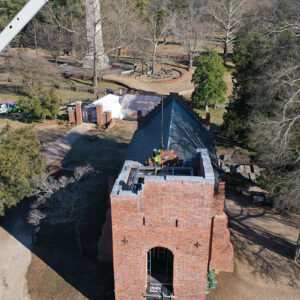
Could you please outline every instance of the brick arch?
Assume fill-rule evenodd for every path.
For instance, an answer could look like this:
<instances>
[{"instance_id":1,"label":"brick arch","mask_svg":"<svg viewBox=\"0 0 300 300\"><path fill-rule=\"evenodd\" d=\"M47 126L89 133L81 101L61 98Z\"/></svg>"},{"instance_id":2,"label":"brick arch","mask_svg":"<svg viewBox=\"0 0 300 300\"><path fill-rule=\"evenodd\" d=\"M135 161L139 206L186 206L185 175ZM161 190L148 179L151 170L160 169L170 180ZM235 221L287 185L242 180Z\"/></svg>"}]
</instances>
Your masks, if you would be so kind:
<instances>
[{"instance_id":1,"label":"brick arch","mask_svg":"<svg viewBox=\"0 0 300 300\"><path fill-rule=\"evenodd\" d=\"M147 260L146 276L145 285L147 292L150 292L154 285L157 289L157 284L160 283L161 285L161 289L168 295L174 295L174 274L175 270L174 263L175 253L170 248L164 244L160 243L148 249L144 256ZM163 261L160 260L159 249L164 249L163 253L165 254ZM149 261L149 251L151 257L154 250L159 252L152 257Z\"/></svg>"},{"instance_id":2,"label":"brick arch","mask_svg":"<svg viewBox=\"0 0 300 300\"><path fill-rule=\"evenodd\" d=\"M170 251L173 255L175 257L176 250L174 249L176 248L170 247L171 246L163 243L157 243L159 244L154 244L153 246L145 248L143 251L143 255L147 255L148 251L155 248L159 247L161 248L165 248Z\"/></svg>"}]
</instances>

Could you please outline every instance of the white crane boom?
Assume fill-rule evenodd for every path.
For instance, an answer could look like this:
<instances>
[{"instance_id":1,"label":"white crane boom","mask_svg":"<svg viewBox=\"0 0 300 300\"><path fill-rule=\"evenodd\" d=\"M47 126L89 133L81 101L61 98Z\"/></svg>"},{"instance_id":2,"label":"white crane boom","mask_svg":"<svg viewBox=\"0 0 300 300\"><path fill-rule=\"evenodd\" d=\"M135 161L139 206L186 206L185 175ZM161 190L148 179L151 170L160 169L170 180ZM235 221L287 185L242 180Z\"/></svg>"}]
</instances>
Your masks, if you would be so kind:
<instances>
[{"instance_id":1,"label":"white crane boom","mask_svg":"<svg viewBox=\"0 0 300 300\"><path fill-rule=\"evenodd\" d=\"M23 8L14 18L5 28L0 34L0 52L7 46L27 24L39 11L49 0L29 0L25 6Z\"/></svg>"}]
</instances>

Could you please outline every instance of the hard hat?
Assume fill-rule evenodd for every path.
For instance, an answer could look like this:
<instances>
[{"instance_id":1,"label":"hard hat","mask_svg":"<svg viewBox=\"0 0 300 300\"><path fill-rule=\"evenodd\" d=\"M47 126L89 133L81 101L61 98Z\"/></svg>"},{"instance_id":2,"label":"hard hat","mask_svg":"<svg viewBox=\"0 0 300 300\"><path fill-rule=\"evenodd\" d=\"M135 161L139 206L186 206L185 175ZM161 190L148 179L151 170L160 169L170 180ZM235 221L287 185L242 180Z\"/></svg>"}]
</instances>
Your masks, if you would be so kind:
<instances>
[{"instance_id":1,"label":"hard hat","mask_svg":"<svg viewBox=\"0 0 300 300\"><path fill-rule=\"evenodd\" d=\"M157 147L153 148L153 152L157 152L159 150L156 148Z\"/></svg>"}]
</instances>

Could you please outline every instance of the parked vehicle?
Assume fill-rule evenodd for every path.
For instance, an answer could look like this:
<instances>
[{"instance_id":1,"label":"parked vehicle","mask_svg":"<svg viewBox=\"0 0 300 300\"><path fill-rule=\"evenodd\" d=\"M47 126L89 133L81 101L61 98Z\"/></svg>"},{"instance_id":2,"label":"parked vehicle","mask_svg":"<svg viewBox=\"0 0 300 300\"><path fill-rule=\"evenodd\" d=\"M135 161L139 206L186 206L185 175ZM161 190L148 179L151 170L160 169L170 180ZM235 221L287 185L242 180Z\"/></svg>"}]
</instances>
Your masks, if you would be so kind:
<instances>
[{"instance_id":1,"label":"parked vehicle","mask_svg":"<svg viewBox=\"0 0 300 300\"><path fill-rule=\"evenodd\" d=\"M15 102L5 102L0 104L0 114L14 113L17 112L23 112L23 108L19 105L14 103Z\"/></svg>"}]
</instances>

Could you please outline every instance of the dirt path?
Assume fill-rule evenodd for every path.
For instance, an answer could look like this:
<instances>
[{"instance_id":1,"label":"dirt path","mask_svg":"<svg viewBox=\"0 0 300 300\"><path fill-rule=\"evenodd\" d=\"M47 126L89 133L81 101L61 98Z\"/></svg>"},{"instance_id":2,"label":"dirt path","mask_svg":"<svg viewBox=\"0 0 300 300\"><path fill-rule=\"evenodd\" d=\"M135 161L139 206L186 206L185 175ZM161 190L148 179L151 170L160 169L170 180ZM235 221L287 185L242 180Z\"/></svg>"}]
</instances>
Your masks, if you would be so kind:
<instances>
[{"instance_id":1,"label":"dirt path","mask_svg":"<svg viewBox=\"0 0 300 300\"><path fill-rule=\"evenodd\" d=\"M218 285L216 290L212 290L207 300L248 300L252 299L267 300L285 300L299 299L300 291L300 267L294 263L293 259L296 243L300 229L300 217L295 215L293 216L284 216L272 211L257 207L250 207L248 198L243 196L231 194L226 201L229 218L229 225L231 232L231 237L235 252L235 269L234 273L221 273L217 275Z\"/></svg>"},{"instance_id":2,"label":"dirt path","mask_svg":"<svg viewBox=\"0 0 300 300\"><path fill-rule=\"evenodd\" d=\"M31 235L32 231L31 226L26 223L24 211L21 209L25 207L22 205L15 209L7 215L0 227L0 300L30 300L27 287L26 274L28 268L31 261Z\"/></svg>"},{"instance_id":3,"label":"dirt path","mask_svg":"<svg viewBox=\"0 0 300 300\"><path fill-rule=\"evenodd\" d=\"M103 76L104 79L111 80L125 84L131 88L145 90L155 92L159 94L169 94L170 92L183 93L188 93L193 90L194 87L191 81L193 75L195 67L190 70L183 73L183 78L177 81L165 83L161 82L160 83L154 82L146 82L134 77L133 75L107 75Z\"/></svg>"},{"instance_id":4,"label":"dirt path","mask_svg":"<svg viewBox=\"0 0 300 300\"><path fill-rule=\"evenodd\" d=\"M46 155L47 159L47 164L54 163L62 160L67 152L71 149L71 145L80 137L86 133L93 128L94 128L95 125L90 123L84 123L78 126L77 126L72 129L66 134L57 140L53 142L48 143L48 144L43 146L44 150L43 153Z\"/></svg>"}]
</instances>

